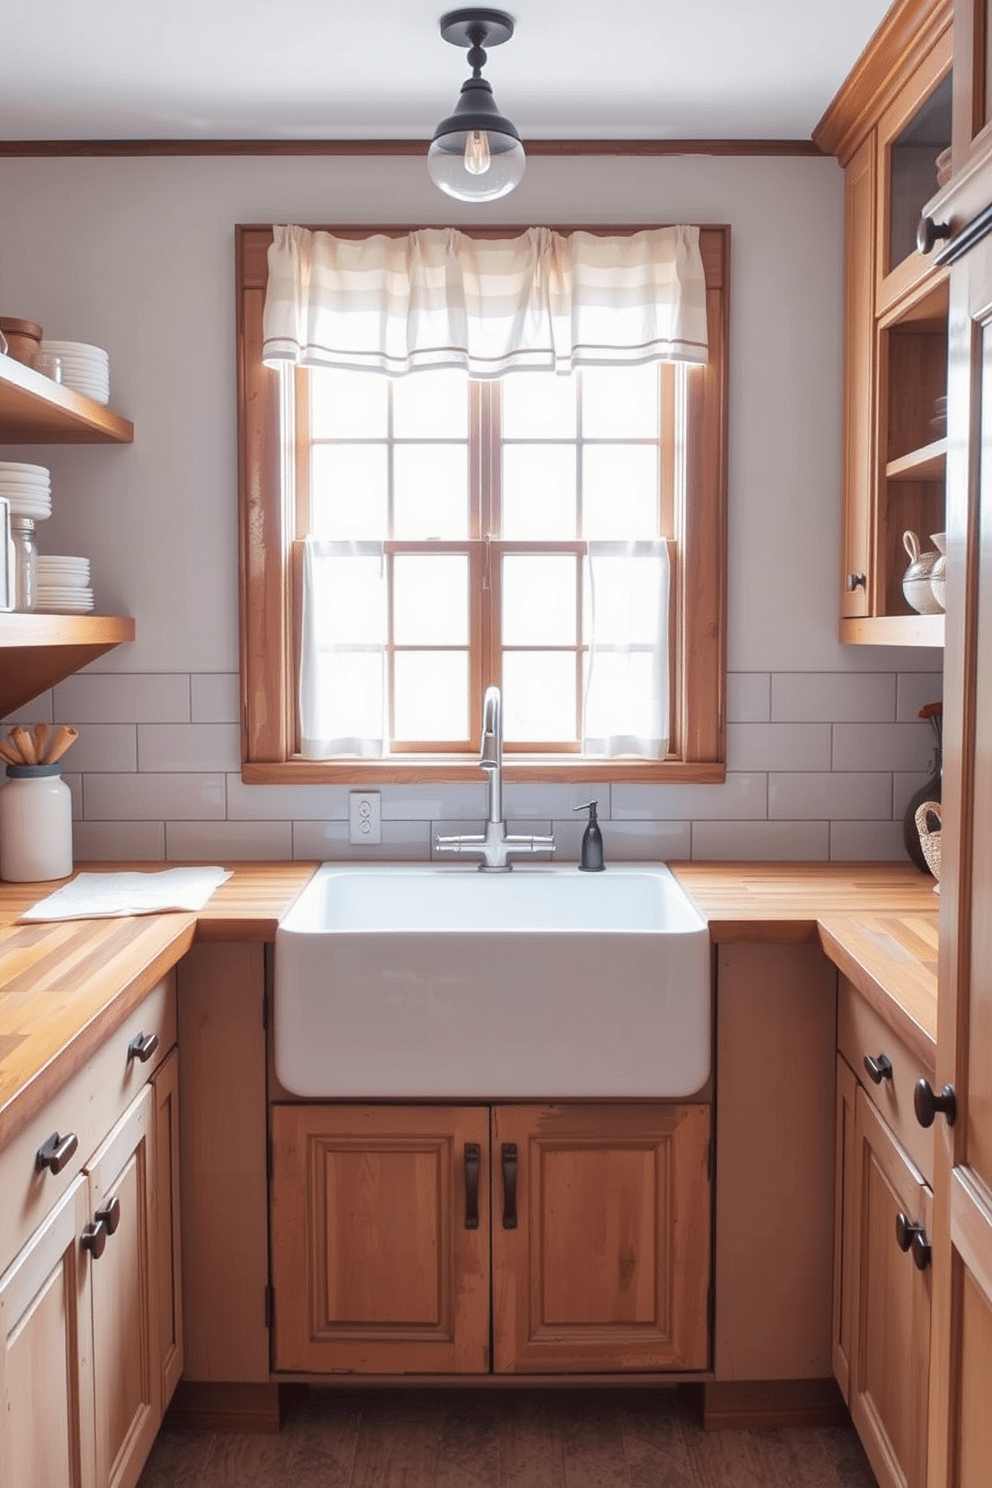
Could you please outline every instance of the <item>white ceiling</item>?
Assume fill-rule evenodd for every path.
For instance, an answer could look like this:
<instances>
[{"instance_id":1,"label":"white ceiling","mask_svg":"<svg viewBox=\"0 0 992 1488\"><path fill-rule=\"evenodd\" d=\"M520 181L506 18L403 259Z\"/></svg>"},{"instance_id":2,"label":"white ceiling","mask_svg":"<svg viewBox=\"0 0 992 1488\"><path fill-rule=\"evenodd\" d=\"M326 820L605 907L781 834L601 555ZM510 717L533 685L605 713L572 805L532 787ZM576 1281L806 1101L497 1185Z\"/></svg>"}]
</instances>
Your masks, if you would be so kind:
<instances>
[{"instance_id":1,"label":"white ceiling","mask_svg":"<svg viewBox=\"0 0 992 1488\"><path fill-rule=\"evenodd\" d=\"M0 139L427 139L453 105L468 70L464 52L442 41L437 25L445 0L346 0L13 0L4 0L0 22ZM678 138L806 139L888 8L887 0L503 0L518 25L514 38L491 51L486 71L501 110L530 138Z\"/></svg>"}]
</instances>

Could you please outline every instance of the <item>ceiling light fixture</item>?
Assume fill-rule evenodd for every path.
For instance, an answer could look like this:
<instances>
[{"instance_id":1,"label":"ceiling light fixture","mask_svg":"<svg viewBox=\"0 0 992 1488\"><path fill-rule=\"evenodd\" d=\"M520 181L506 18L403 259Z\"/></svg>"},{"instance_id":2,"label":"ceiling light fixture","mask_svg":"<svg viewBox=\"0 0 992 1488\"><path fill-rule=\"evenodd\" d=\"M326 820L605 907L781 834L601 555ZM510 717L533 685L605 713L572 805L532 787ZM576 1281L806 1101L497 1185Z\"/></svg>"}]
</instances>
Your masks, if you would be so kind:
<instances>
[{"instance_id":1,"label":"ceiling light fixture","mask_svg":"<svg viewBox=\"0 0 992 1488\"><path fill-rule=\"evenodd\" d=\"M428 172L440 189L456 199L471 202L491 201L510 193L522 179L527 159L516 127L498 111L490 83L480 76L487 59L486 48L505 43L514 33L514 19L504 11L472 8L449 12L440 18L440 36L453 45L469 48L468 61L474 72L463 84L454 112L437 126L428 155Z\"/></svg>"}]
</instances>

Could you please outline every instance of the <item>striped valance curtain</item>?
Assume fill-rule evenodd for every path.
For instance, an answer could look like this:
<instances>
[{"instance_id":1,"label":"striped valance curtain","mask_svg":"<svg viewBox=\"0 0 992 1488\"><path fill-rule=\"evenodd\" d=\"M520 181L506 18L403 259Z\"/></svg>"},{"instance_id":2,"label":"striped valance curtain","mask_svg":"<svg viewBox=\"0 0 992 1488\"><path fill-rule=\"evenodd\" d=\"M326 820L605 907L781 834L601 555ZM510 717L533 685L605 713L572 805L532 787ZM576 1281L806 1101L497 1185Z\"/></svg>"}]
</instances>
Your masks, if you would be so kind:
<instances>
[{"instance_id":1,"label":"striped valance curtain","mask_svg":"<svg viewBox=\"0 0 992 1488\"><path fill-rule=\"evenodd\" d=\"M397 375L428 368L461 368L475 378L495 378L517 370L568 372L585 365L626 365L662 360L703 363L707 360L706 294L698 227L681 225L610 236L534 228L512 238L482 239L448 228L430 228L395 237L379 233L357 240L284 224L273 229L263 324L263 358L267 364L366 369Z\"/></svg>"}]
</instances>

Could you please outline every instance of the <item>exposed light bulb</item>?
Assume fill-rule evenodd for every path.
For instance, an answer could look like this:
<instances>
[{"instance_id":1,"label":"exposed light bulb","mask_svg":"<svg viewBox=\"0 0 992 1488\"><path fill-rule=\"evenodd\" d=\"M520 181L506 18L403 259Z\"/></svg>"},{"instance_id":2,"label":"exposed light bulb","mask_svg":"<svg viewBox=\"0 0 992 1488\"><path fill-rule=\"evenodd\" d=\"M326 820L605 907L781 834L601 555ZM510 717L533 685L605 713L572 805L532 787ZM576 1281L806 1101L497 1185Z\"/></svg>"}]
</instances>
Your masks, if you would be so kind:
<instances>
[{"instance_id":1,"label":"exposed light bulb","mask_svg":"<svg viewBox=\"0 0 992 1488\"><path fill-rule=\"evenodd\" d=\"M469 174L477 176L485 174L490 168L491 162L491 155L487 133L483 131L472 131L467 135L464 151L464 167Z\"/></svg>"}]
</instances>

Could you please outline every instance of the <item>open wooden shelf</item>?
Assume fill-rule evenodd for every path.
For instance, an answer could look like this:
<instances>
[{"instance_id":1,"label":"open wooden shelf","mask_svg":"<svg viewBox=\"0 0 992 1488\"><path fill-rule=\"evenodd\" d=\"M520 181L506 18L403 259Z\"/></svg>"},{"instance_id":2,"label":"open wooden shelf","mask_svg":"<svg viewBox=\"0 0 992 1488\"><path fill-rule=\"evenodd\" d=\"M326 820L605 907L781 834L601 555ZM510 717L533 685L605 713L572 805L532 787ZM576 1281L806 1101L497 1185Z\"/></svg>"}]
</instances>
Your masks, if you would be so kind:
<instances>
[{"instance_id":1,"label":"open wooden shelf","mask_svg":"<svg viewBox=\"0 0 992 1488\"><path fill-rule=\"evenodd\" d=\"M74 391L55 382L7 355L0 355L0 443L132 443L134 434L132 423L111 410Z\"/></svg>"},{"instance_id":2,"label":"open wooden shelf","mask_svg":"<svg viewBox=\"0 0 992 1488\"><path fill-rule=\"evenodd\" d=\"M943 614L929 615L914 614L910 615L891 615L841 619L840 639L843 643L940 647L944 646L945 618Z\"/></svg>"},{"instance_id":3,"label":"open wooden shelf","mask_svg":"<svg viewBox=\"0 0 992 1488\"><path fill-rule=\"evenodd\" d=\"M2 613L0 617L0 717L4 717L115 646L135 639L135 621L128 617L24 613Z\"/></svg>"}]
</instances>

